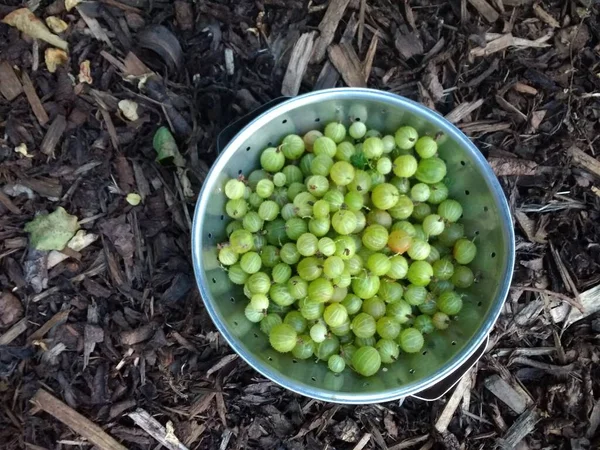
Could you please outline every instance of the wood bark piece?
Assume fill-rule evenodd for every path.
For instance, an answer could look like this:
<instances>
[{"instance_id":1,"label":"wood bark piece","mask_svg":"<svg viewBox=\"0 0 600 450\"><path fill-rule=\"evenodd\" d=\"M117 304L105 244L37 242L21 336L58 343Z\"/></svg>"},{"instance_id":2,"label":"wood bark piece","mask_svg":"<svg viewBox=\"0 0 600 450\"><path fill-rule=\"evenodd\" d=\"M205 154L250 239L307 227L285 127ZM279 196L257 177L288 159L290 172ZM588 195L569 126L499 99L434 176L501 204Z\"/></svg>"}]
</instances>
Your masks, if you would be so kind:
<instances>
[{"instance_id":1,"label":"wood bark piece","mask_svg":"<svg viewBox=\"0 0 600 450\"><path fill-rule=\"evenodd\" d=\"M468 0L470 4L476 8L477 10L488 22L493 23L497 21L499 17L499 13L485 0Z\"/></svg>"},{"instance_id":2,"label":"wood bark piece","mask_svg":"<svg viewBox=\"0 0 600 450\"><path fill-rule=\"evenodd\" d=\"M350 44L331 45L328 50L330 59L333 64L349 87L364 87L366 86L364 73L360 62L354 50Z\"/></svg>"},{"instance_id":3,"label":"wood bark piece","mask_svg":"<svg viewBox=\"0 0 600 450\"><path fill-rule=\"evenodd\" d=\"M188 450L186 446L182 443L179 440L175 435L171 427L165 428L145 410L139 408L127 415L139 426L166 448L170 450Z\"/></svg>"},{"instance_id":4,"label":"wood bark piece","mask_svg":"<svg viewBox=\"0 0 600 450\"><path fill-rule=\"evenodd\" d=\"M46 134L40 146L41 152L49 156L54 156L54 151L56 146L59 142L67 126L67 122L65 116L61 115L57 115L53 121L48 129Z\"/></svg>"},{"instance_id":5,"label":"wood bark piece","mask_svg":"<svg viewBox=\"0 0 600 450\"><path fill-rule=\"evenodd\" d=\"M10 64L6 61L3 61L0 65L0 93L9 101L11 101L23 92L23 87Z\"/></svg>"},{"instance_id":6,"label":"wood bark piece","mask_svg":"<svg viewBox=\"0 0 600 450\"><path fill-rule=\"evenodd\" d=\"M484 383L485 387L493 394L515 412L519 414L523 413L528 408L528 398L521 395L507 382L498 375L492 375L485 380Z\"/></svg>"},{"instance_id":7,"label":"wood bark piece","mask_svg":"<svg viewBox=\"0 0 600 450\"><path fill-rule=\"evenodd\" d=\"M553 28L560 28L560 23L552 16L544 10L540 4L533 5L534 14L541 20Z\"/></svg>"},{"instance_id":8,"label":"wood bark piece","mask_svg":"<svg viewBox=\"0 0 600 450\"><path fill-rule=\"evenodd\" d=\"M435 425L436 430L440 433L447 431L448 426L467 389L470 389L471 383L471 374L472 370L469 370L461 379L457 385L453 393L437 421Z\"/></svg>"},{"instance_id":9,"label":"wood bark piece","mask_svg":"<svg viewBox=\"0 0 600 450\"><path fill-rule=\"evenodd\" d=\"M394 45L397 50L400 54L403 59L407 60L411 58L416 55L421 55L424 51L423 44L420 37L419 33L415 31L411 32L405 33L399 31L396 36L394 40Z\"/></svg>"},{"instance_id":10,"label":"wood bark piece","mask_svg":"<svg viewBox=\"0 0 600 450\"><path fill-rule=\"evenodd\" d=\"M554 321L558 323L565 321L564 328L595 313L600 311L600 285L599 285L579 294L579 300L584 312L582 312L570 304L565 304L551 309L551 314Z\"/></svg>"},{"instance_id":11,"label":"wood bark piece","mask_svg":"<svg viewBox=\"0 0 600 450\"><path fill-rule=\"evenodd\" d=\"M5 206L8 210L14 214L21 214L21 209L16 206L8 196L1 191L0 192L0 203Z\"/></svg>"},{"instance_id":12,"label":"wood bark piece","mask_svg":"<svg viewBox=\"0 0 600 450\"><path fill-rule=\"evenodd\" d=\"M318 77L313 89L316 90L331 88L335 87L340 78L339 73L328 59L324 65ZM357 31L358 23L355 14L352 14L348 21L340 42L341 43L351 43Z\"/></svg>"},{"instance_id":13,"label":"wood bark piece","mask_svg":"<svg viewBox=\"0 0 600 450\"><path fill-rule=\"evenodd\" d=\"M364 76L364 80L367 84L371 71L375 55L377 50L378 40L377 35L374 35L369 46L365 59L362 65Z\"/></svg>"},{"instance_id":14,"label":"wood bark piece","mask_svg":"<svg viewBox=\"0 0 600 450\"><path fill-rule=\"evenodd\" d=\"M541 418L540 414L535 410L528 410L521 415L508 430L504 436L497 441L498 446L504 450L512 450L516 448L518 443L522 441L527 435L533 431L537 423Z\"/></svg>"},{"instance_id":15,"label":"wood bark piece","mask_svg":"<svg viewBox=\"0 0 600 450\"><path fill-rule=\"evenodd\" d=\"M319 26L320 35L315 43L314 50L311 61L313 63L320 63L325 57L329 46L334 38L335 32L350 0L332 0Z\"/></svg>"},{"instance_id":16,"label":"wood bark piece","mask_svg":"<svg viewBox=\"0 0 600 450\"><path fill-rule=\"evenodd\" d=\"M301 35L293 48L285 75L283 80L281 92L283 95L290 96L296 96L299 92L302 80L312 54L316 32L309 32Z\"/></svg>"},{"instance_id":17,"label":"wood bark piece","mask_svg":"<svg viewBox=\"0 0 600 450\"><path fill-rule=\"evenodd\" d=\"M18 322L13 325L13 326L0 336L0 345L7 345L14 341L17 337L27 330L28 326L28 321L25 317Z\"/></svg>"},{"instance_id":18,"label":"wood bark piece","mask_svg":"<svg viewBox=\"0 0 600 450\"><path fill-rule=\"evenodd\" d=\"M61 401L42 389L36 392L31 401L37 407L51 415L58 420L72 429L77 433L102 450L128 450L122 445L109 435L101 428L79 413Z\"/></svg>"},{"instance_id":19,"label":"wood bark piece","mask_svg":"<svg viewBox=\"0 0 600 450\"><path fill-rule=\"evenodd\" d=\"M25 94L35 116L38 121L43 127L46 123L50 120L37 94L34 86L28 74L23 71L21 76L22 80L22 83Z\"/></svg>"},{"instance_id":20,"label":"wood bark piece","mask_svg":"<svg viewBox=\"0 0 600 450\"><path fill-rule=\"evenodd\" d=\"M573 145L568 151L568 152L572 159L572 163L576 166L589 172L600 178L600 161L584 152L578 148Z\"/></svg>"},{"instance_id":21,"label":"wood bark piece","mask_svg":"<svg viewBox=\"0 0 600 450\"><path fill-rule=\"evenodd\" d=\"M461 121L470 114L477 109L483 104L483 99L480 99L473 102L463 102L444 117L452 123L455 124Z\"/></svg>"}]
</instances>

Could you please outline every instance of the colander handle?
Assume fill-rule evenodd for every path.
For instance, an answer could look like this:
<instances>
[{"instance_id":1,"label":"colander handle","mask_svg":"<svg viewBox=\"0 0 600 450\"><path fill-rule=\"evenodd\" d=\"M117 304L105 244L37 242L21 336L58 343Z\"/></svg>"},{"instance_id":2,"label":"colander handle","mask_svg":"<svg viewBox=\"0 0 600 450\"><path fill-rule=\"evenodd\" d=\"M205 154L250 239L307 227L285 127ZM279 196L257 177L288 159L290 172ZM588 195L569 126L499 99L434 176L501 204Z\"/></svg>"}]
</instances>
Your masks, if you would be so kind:
<instances>
[{"instance_id":1,"label":"colander handle","mask_svg":"<svg viewBox=\"0 0 600 450\"><path fill-rule=\"evenodd\" d=\"M425 401L434 401L438 399L448 392L474 365L484 354L488 345L489 338L486 336L485 340L482 343L477 349L461 366L448 376L431 387L411 396L413 397Z\"/></svg>"},{"instance_id":2,"label":"colander handle","mask_svg":"<svg viewBox=\"0 0 600 450\"><path fill-rule=\"evenodd\" d=\"M216 146L217 153L220 154L227 145L234 137L241 130L250 122L263 113L275 106L291 98L292 97L283 96L271 100L242 117L229 125L222 130L217 137Z\"/></svg>"}]
</instances>

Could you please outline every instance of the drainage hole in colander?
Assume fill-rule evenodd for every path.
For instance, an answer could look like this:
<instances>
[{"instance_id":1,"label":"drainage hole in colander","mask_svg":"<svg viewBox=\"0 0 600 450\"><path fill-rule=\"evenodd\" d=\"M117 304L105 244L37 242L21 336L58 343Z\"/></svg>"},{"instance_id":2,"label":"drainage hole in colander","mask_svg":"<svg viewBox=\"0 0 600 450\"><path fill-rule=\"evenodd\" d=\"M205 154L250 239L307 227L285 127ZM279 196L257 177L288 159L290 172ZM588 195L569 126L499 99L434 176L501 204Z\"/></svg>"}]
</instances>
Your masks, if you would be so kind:
<instances>
[{"instance_id":1,"label":"drainage hole in colander","mask_svg":"<svg viewBox=\"0 0 600 450\"><path fill-rule=\"evenodd\" d=\"M221 221L225 220L224 219L224 215L221 215L220 218Z\"/></svg>"},{"instance_id":2,"label":"drainage hole in colander","mask_svg":"<svg viewBox=\"0 0 600 450\"><path fill-rule=\"evenodd\" d=\"M268 361L272 362L273 361L272 357L269 356L268 359Z\"/></svg>"},{"instance_id":3,"label":"drainage hole in colander","mask_svg":"<svg viewBox=\"0 0 600 450\"><path fill-rule=\"evenodd\" d=\"M356 122L360 122L361 120L361 118L360 117L356 117L355 120Z\"/></svg>"},{"instance_id":4,"label":"drainage hole in colander","mask_svg":"<svg viewBox=\"0 0 600 450\"><path fill-rule=\"evenodd\" d=\"M251 148L249 145L246 149L247 152L251 150Z\"/></svg>"},{"instance_id":5,"label":"drainage hole in colander","mask_svg":"<svg viewBox=\"0 0 600 450\"><path fill-rule=\"evenodd\" d=\"M294 359L291 361L295 364L298 362L296 361L298 360Z\"/></svg>"},{"instance_id":6,"label":"drainage hole in colander","mask_svg":"<svg viewBox=\"0 0 600 450\"><path fill-rule=\"evenodd\" d=\"M409 371L410 374L414 374L415 372L415 371L412 367Z\"/></svg>"},{"instance_id":7,"label":"drainage hole in colander","mask_svg":"<svg viewBox=\"0 0 600 450\"><path fill-rule=\"evenodd\" d=\"M319 118L315 118L315 122L320 122L321 119Z\"/></svg>"},{"instance_id":8,"label":"drainage hole in colander","mask_svg":"<svg viewBox=\"0 0 600 450\"><path fill-rule=\"evenodd\" d=\"M451 345L455 346L457 344L456 341L452 341Z\"/></svg>"},{"instance_id":9,"label":"drainage hole in colander","mask_svg":"<svg viewBox=\"0 0 600 450\"><path fill-rule=\"evenodd\" d=\"M272 146L272 142L270 140L267 145L267 147L271 147Z\"/></svg>"},{"instance_id":10,"label":"drainage hole in colander","mask_svg":"<svg viewBox=\"0 0 600 450\"><path fill-rule=\"evenodd\" d=\"M465 195L468 195L466 196L470 195L470 191L469 190L465 190Z\"/></svg>"},{"instance_id":11,"label":"drainage hole in colander","mask_svg":"<svg viewBox=\"0 0 600 450\"><path fill-rule=\"evenodd\" d=\"M208 238L212 238L212 233L208 233Z\"/></svg>"},{"instance_id":12,"label":"drainage hole in colander","mask_svg":"<svg viewBox=\"0 0 600 450\"><path fill-rule=\"evenodd\" d=\"M422 355L425 356L427 354L427 350L426 350L422 352Z\"/></svg>"},{"instance_id":13,"label":"drainage hole in colander","mask_svg":"<svg viewBox=\"0 0 600 450\"><path fill-rule=\"evenodd\" d=\"M491 253L491 258L495 258L496 257L496 253L494 252Z\"/></svg>"},{"instance_id":14,"label":"drainage hole in colander","mask_svg":"<svg viewBox=\"0 0 600 450\"><path fill-rule=\"evenodd\" d=\"M478 307L481 307L483 304L482 300L481 302L480 300L477 304Z\"/></svg>"},{"instance_id":15,"label":"drainage hole in colander","mask_svg":"<svg viewBox=\"0 0 600 450\"><path fill-rule=\"evenodd\" d=\"M490 209L486 206L484 206L483 210L484 208L484 212L486 212Z\"/></svg>"},{"instance_id":16,"label":"drainage hole in colander","mask_svg":"<svg viewBox=\"0 0 600 450\"><path fill-rule=\"evenodd\" d=\"M238 175L241 175L243 172L243 170L241 169L238 170Z\"/></svg>"},{"instance_id":17,"label":"drainage hole in colander","mask_svg":"<svg viewBox=\"0 0 600 450\"><path fill-rule=\"evenodd\" d=\"M256 339L257 338L259 337L257 333L253 333L253 335Z\"/></svg>"},{"instance_id":18,"label":"drainage hole in colander","mask_svg":"<svg viewBox=\"0 0 600 450\"><path fill-rule=\"evenodd\" d=\"M233 297L230 298L231 303L235 303L235 298Z\"/></svg>"},{"instance_id":19,"label":"drainage hole in colander","mask_svg":"<svg viewBox=\"0 0 600 450\"><path fill-rule=\"evenodd\" d=\"M314 382L316 382L316 378L315 377L311 377L311 380Z\"/></svg>"},{"instance_id":20,"label":"drainage hole in colander","mask_svg":"<svg viewBox=\"0 0 600 450\"><path fill-rule=\"evenodd\" d=\"M287 119L285 119L282 121L282 125L283 124L287 123Z\"/></svg>"},{"instance_id":21,"label":"drainage hole in colander","mask_svg":"<svg viewBox=\"0 0 600 450\"><path fill-rule=\"evenodd\" d=\"M236 321L233 322L234 326L238 327L236 326L238 326L238 322Z\"/></svg>"},{"instance_id":22,"label":"drainage hole in colander","mask_svg":"<svg viewBox=\"0 0 600 450\"><path fill-rule=\"evenodd\" d=\"M480 234L479 230L477 230L473 233L477 236Z\"/></svg>"},{"instance_id":23,"label":"drainage hole in colander","mask_svg":"<svg viewBox=\"0 0 600 450\"><path fill-rule=\"evenodd\" d=\"M216 279L214 278L212 278L212 282L215 283L216 283Z\"/></svg>"},{"instance_id":24,"label":"drainage hole in colander","mask_svg":"<svg viewBox=\"0 0 600 450\"><path fill-rule=\"evenodd\" d=\"M461 159L460 164L463 166L467 165L466 164L466 162L462 160Z\"/></svg>"}]
</instances>

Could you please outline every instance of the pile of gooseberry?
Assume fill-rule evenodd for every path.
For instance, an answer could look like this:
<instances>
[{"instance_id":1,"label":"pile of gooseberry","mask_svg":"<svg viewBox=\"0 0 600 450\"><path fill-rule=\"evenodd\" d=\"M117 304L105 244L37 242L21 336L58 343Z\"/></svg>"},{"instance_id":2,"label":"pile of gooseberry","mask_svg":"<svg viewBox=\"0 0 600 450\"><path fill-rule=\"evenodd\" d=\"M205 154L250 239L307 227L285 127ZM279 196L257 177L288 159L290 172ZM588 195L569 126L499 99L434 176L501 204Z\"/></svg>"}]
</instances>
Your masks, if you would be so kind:
<instances>
[{"instance_id":1,"label":"pile of gooseberry","mask_svg":"<svg viewBox=\"0 0 600 450\"><path fill-rule=\"evenodd\" d=\"M468 266L476 256L476 244L465 237L461 203L451 198L445 181L447 165L438 155L438 142L435 136L421 135L412 126L402 126L392 135L382 135L376 130L368 130L364 123L356 121L347 128L341 123L329 123L323 131L311 130L302 136L294 134L286 135L278 146L265 148L260 155L260 167L247 175L228 180L223 187L226 198L225 212L232 220L226 227L228 240L218 245L218 258L232 283L242 286L248 301L244 315L266 334L273 349L300 359L314 358L324 361L335 374L350 369L364 376L376 375L382 364L391 364L406 354L420 352L429 333L447 328L464 305L460 290L468 288L474 281L474 273Z\"/></svg>"}]
</instances>

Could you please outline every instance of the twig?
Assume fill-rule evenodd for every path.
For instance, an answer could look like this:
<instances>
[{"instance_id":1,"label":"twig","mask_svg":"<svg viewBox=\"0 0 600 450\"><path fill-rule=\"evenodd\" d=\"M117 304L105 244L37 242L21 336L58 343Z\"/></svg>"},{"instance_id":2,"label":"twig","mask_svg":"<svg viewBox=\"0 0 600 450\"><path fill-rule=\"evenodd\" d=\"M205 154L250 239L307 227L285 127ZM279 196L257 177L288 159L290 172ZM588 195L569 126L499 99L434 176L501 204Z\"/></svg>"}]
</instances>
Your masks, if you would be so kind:
<instances>
[{"instance_id":1,"label":"twig","mask_svg":"<svg viewBox=\"0 0 600 450\"><path fill-rule=\"evenodd\" d=\"M372 435L369 433L365 433L361 439L359 441L353 448L353 450L362 450L367 444L371 438Z\"/></svg>"},{"instance_id":2,"label":"twig","mask_svg":"<svg viewBox=\"0 0 600 450\"><path fill-rule=\"evenodd\" d=\"M180 442L178 438L175 435L170 424L170 430L164 427L146 411L140 408L135 411L127 415L139 426L166 448L170 450L188 450L186 446Z\"/></svg>"},{"instance_id":3,"label":"twig","mask_svg":"<svg viewBox=\"0 0 600 450\"><path fill-rule=\"evenodd\" d=\"M546 371L555 375L565 375L573 371L575 364L573 363L563 366L554 365L537 361L524 357L515 357L509 362L512 364L521 364L527 366L537 368Z\"/></svg>"},{"instance_id":4,"label":"twig","mask_svg":"<svg viewBox=\"0 0 600 450\"><path fill-rule=\"evenodd\" d=\"M541 418L540 414L535 410L528 410L521 415L508 430L503 438L498 439L498 445L505 450L511 450L517 447L517 444L523 440L535 427L536 424Z\"/></svg>"},{"instance_id":5,"label":"twig","mask_svg":"<svg viewBox=\"0 0 600 450\"><path fill-rule=\"evenodd\" d=\"M109 435L101 428L73 409L44 390L40 388L31 400L37 407L51 415L58 420L72 429L77 433L102 450L127 450L126 448Z\"/></svg>"},{"instance_id":6,"label":"twig","mask_svg":"<svg viewBox=\"0 0 600 450\"><path fill-rule=\"evenodd\" d=\"M62 323L66 322L70 312L70 309L66 309L68 310L61 311L57 313L51 318L35 332L28 337L28 342L33 342L34 340L38 340L42 338L55 326Z\"/></svg>"},{"instance_id":7,"label":"twig","mask_svg":"<svg viewBox=\"0 0 600 450\"><path fill-rule=\"evenodd\" d=\"M0 336L0 345L7 345L9 344L25 331L27 330L28 326L28 322L26 318L23 318L15 324L8 330Z\"/></svg>"},{"instance_id":8,"label":"twig","mask_svg":"<svg viewBox=\"0 0 600 450\"><path fill-rule=\"evenodd\" d=\"M441 414L435 425L436 430L440 433L447 431L448 426L466 390L470 388L471 382L471 370L469 370L461 379Z\"/></svg>"},{"instance_id":9,"label":"twig","mask_svg":"<svg viewBox=\"0 0 600 450\"><path fill-rule=\"evenodd\" d=\"M511 289L520 289L526 291L541 293L558 298L568 303L579 310L579 311L583 313L584 309L582 305L577 303L575 300L563 294L554 292L546 289L537 288L533 287L519 286L511 286Z\"/></svg>"},{"instance_id":10,"label":"twig","mask_svg":"<svg viewBox=\"0 0 600 450\"><path fill-rule=\"evenodd\" d=\"M407 439L391 447L388 447L388 450L403 450L407 448L409 448L417 444L428 440L430 436L431 435L427 434L425 435L413 438Z\"/></svg>"}]
</instances>

